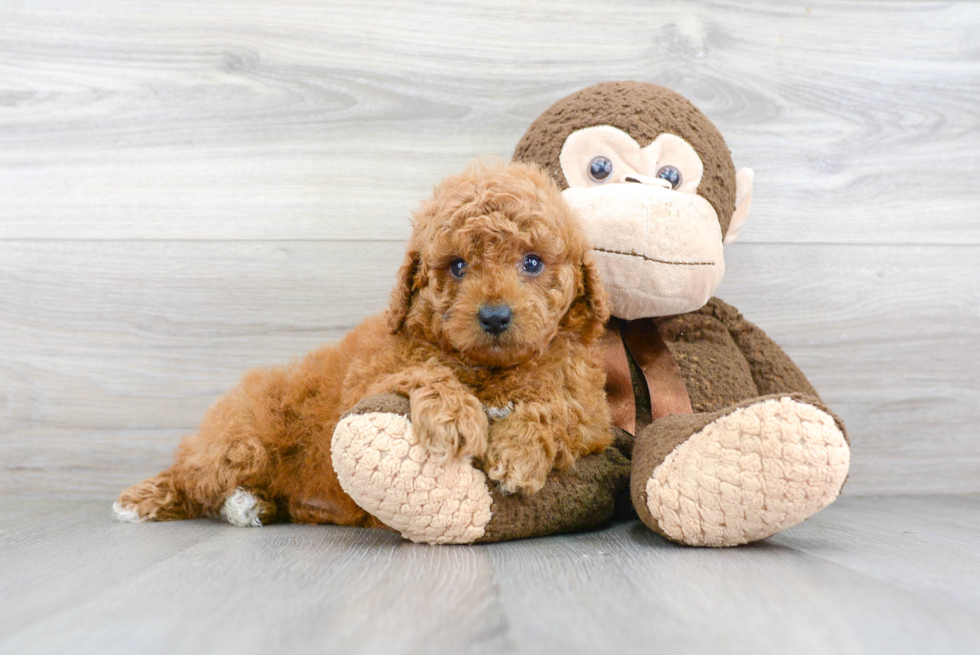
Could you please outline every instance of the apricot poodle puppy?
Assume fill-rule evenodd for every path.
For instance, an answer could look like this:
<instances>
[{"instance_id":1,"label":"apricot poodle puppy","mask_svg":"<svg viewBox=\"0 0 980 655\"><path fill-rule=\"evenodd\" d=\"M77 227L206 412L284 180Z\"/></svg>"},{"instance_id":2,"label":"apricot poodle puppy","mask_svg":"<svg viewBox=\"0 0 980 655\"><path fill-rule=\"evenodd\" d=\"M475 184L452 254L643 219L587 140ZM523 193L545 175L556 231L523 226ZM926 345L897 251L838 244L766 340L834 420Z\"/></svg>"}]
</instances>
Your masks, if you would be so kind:
<instances>
[{"instance_id":1,"label":"apricot poodle puppy","mask_svg":"<svg viewBox=\"0 0 980 655\"><path fill-rule=\"evenodd\" d=\"M379 526L379 522L357 506L342 490L331 463L331 439L336 424L359 400L375 394L394 393L409 397L412 425L422 446L443 457L472 457L506 493L533 493L542 487L551 469L571 466L577 457L606 448L611 436L598 343L609 312L585 236L554 184L540 169L524 164L475 165L440 184L414 215L414 229L387 313L367 319L335 345L328 345L285 367L253 371L209 410L197 432L182 439L171 468L123 491L113 507L119 520L170 520L219 515L237 525L259 525L273 521Z\"/></svg>"}]
</instances>

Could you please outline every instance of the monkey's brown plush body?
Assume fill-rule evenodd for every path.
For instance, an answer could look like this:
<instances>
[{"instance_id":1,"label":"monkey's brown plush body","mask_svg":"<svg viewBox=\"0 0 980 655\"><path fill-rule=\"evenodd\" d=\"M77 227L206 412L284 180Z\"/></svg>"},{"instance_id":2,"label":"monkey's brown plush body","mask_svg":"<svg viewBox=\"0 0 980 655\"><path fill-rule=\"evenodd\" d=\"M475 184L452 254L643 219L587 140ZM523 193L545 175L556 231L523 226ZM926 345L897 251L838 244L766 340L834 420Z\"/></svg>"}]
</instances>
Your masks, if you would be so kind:
<instances>
[{"instance_id":1,"label":"monkey's brown plush body","mask_svg":"<svg viewBox=\"0 0 980 655\"><path fill-rule=\"evenodd\" d=\"M612 316L605 339L607 393L617 433L614 447L580 460L573 469L552 475L543 490L530 496L504 496L466 461L427 462L402 470L399 454L414 444L407 404L397 397L369 398L339 423L333 445L340 481L358 504L386 524L415 541L464 543L510 539L595 527L624 510L672 541L691 545L730 546L766 538L807 518L833 501L844 483L851 458L843 423L827 409L803 374L774 342L731 307L711 295L724 274L723 243L730 243L746 220L751 199L752 171L735 171L727 146L709 120L683 97L652 83L610 82L585 89L557 102L532 124L515 151L514 160L534 162L548 169L582 220L594 248L602 280L610 294Z\"/></svg>"}]
</instances>

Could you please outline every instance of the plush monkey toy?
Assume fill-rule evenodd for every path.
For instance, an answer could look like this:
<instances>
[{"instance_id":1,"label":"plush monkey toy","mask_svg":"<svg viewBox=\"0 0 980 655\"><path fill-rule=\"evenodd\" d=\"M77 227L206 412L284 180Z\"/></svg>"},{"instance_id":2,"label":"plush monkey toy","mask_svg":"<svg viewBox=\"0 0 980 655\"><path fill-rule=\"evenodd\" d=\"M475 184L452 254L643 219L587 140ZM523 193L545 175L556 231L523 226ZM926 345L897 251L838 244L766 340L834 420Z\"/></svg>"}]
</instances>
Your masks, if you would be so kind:
<instances>
[{"instance_id":1,"label":"plush monkey toy","mask_svg":"<svg viewBox=\"0 0 980 655\"><path fill-rule=\"evenodd\" d=\"M504 540L594 527L617 515L634 515L666 539L695 546L731 546L763 539L800 522L830 504L844 485L850 458L844 425L820 400L812 386L781 348L731 306L711 296L724 274L723 244L732 242L746 221L751 200L752 170L735 171L728 148L714 125L684 97L657 85L632 82L606 82L561 99L535 120L516 148L513 159L537 163L549 171L586 226L613 310L604 341L608 396L617 432L615 447L580 460L573 469L552 475L544 489L531 496L504 496L466 461L435 462L413 439L407 399L393 396L369 398L347 415L337 427L332 445L336 472L345 489L361 507L409 539L422 542L463 543Z\"/></svg>"}]
</instances>

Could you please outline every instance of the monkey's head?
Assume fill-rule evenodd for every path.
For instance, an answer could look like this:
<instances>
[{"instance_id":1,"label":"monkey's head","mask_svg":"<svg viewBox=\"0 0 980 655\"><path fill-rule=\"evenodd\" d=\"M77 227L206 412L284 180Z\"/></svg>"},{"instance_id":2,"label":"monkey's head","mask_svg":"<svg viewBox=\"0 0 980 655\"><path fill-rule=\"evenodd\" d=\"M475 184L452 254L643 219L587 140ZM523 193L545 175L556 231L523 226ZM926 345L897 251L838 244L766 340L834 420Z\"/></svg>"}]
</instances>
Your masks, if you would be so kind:
<instances>
[{"instance_id":1,"label":"monkey's head","mask_svg":"<svg viewBox=\"0 0 980 655\"><path fill-rule=\"evenodd\" d=\"M589 87L556 102L534 121L515 149L514 160L537 163L553 176L568 203L576 210L595 251L597 265L611 301L612 314L627 320L687 313L706 304L724 275L723 244L734 240L749 214L753 173L750 169L735 171L728 148L714 125L685 98L661 86L635 82L606 82Z\"/></svg>"}]
</instances>

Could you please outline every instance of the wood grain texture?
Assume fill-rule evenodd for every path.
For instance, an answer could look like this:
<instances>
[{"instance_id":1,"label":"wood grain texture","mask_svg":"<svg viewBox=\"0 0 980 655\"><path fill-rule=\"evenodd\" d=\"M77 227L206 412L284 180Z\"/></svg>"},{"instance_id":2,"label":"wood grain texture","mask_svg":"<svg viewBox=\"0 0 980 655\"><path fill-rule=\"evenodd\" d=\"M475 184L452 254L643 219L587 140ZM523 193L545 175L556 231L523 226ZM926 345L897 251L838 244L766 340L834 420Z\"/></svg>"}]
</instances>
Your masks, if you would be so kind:
<instances>
[{"instance_id":1,"label":"wood grain texture","mask_svg":"<svg viewBox=\"0 0 980 655\"><path fill-rule=\"evenodd\" d=\"M0 417L0 492L53 492L104 496L165 466L180 435L193 430L209 405L251 367L283 363L343 334L363 317L384 309L403 247L400 243L266 242L69 242L0 242L0 381L6 390L5 412ZM718 292L771 334L804 369L830 405L847 421L855 449L848 494L976 492L980 474L980 444L975 435L980 397L980 289L962 282L980 278L980 246L735 245L729 249L729 276Z\"/></svg>"},{"instance_id":2,"label":"wood grain texture","mask_svg":"<svg viewBox=\"0 0 980 655\"><path fill-rule=\"evenodd\" d=\"M164 465L179 436L193 428L209 404L247 369L296 357L383 308L409 227L408 213L438 180L480 154L507 156L532 119L553 101L589 83L615 78L657 81L686 94L719 125L740 165L757 170L753 215L739 242L728 250L729 273L718 293L770 333L801 364L829 404L846 419L855 447L849 494L980 492L980 327L976 281L980 276L980 40L980 4L929 2L608 2L434 1L333 2L44 0L0 3L0 492L101 498Z\"/></svg>"},{"instance_id":3,"label":"wood grain texture","mask_svg":"<svg viewBox=\"0 0 980 655\"><path fill-rule=\"evenodd\" d=\"M0 238L283 238L287 239L403 237L407 213L437 180L485 152L507 157L531 120L555 100L590 83L616 78L662 82L689 97L719 125L740 165L756 169L755 217L742 236L750 242L980 243L975 175L980 163L980 6L974 3L900 2L625 2L485 0L306 1L277 4L266 0L3 2L0 15Z\"/></svg>"},{"instance_id":4,"label":"wood grain texture","mask_svg":"<svg viewBox=\"0 0 980 655\"><path fill-rule=\"evenodd\" d=\"M941 498L844 498L807 522L761 544L737 549L691 549L668 544L637 522L615 524L597 532L483 546L435 547L410 544L387 532L354 528L279 525L247 530L206 520L161 524L119 524L111 521L106 503L17 500L0 504L0 545L5 563L0 573L0 653L269 653L649 653L652 649L670 653L715 652L834 654L975 653L980 637L980 567L975 552L980 533L980 496Z\"/></svg>"}]
</instances>

